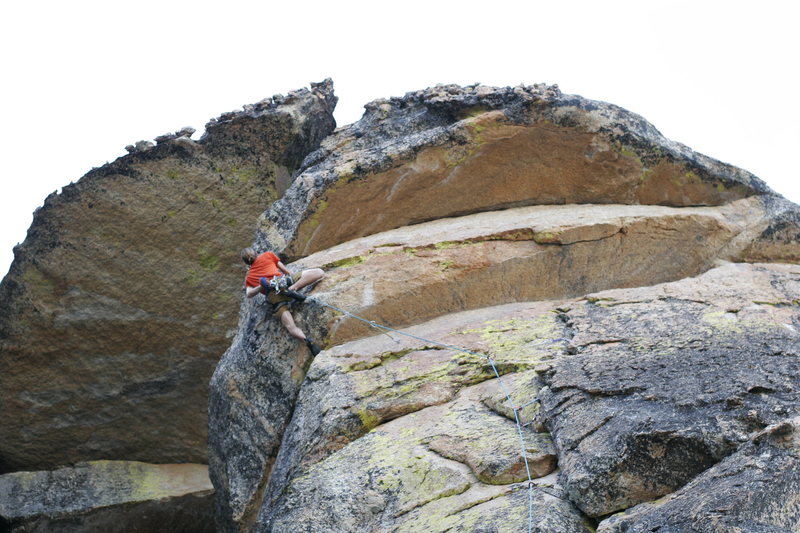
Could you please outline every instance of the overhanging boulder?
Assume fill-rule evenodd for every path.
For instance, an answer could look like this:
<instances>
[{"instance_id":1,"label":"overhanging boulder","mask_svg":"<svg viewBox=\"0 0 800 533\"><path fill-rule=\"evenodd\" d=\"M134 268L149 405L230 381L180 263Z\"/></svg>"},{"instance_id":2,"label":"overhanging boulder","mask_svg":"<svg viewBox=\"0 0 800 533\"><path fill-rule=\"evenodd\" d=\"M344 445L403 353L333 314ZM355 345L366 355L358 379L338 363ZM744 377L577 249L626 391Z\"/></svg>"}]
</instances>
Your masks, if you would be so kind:
<instances>
[{"instance_id":1,"label":"overhanging boulder","mask_svg":"<svg viewBox=\"0 0 800 533\"><path fill-rule=\"evenodd\" d=\"M303 256L358 237L439 218L527 205L599 203L683 206L718 205L752 195L773 194L767 186L750 173L702 155L665 138L643 118L614 105L562 94L556 86L537 85L512 88L439 86L392 99L371 102L362 120L341 129L324 141L321 149L309 156L292 189L264 215L258 242L261 247L284 250L292 257Z\"/></svg>"},{"instance_id":2,"label":"overhanging boulder","mask_svg":"<svg viewBox=\"0 0 800 533\"><path fill-rule=\"evenodd\" d=\"M242 271L237 249L252 242L253 221L288 185L296 166L334 127L332 111L336 101L329 81L222 115L208 125L204 138L193 141L188 130L159 137L156 147L143 142L128 155L93 171L58 194L51 195L36 213L26 241L15 249L15 261L0 287L0 405L4 414L0 423L0 472L23 469L44 469L91 459L132 459L153 462L206 461L207 419L207 382L236 325L236 307L241 291Z\"/></svg>"}]
</instances>

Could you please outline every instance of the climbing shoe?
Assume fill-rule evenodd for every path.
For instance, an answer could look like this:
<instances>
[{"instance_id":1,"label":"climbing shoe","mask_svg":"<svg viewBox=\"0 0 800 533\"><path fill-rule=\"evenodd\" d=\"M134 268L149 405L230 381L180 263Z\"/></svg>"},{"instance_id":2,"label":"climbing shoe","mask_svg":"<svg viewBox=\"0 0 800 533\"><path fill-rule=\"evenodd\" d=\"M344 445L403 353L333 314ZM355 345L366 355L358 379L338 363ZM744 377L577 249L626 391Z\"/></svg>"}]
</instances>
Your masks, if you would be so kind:
<instances>
[{"instance_id":1,"label":"climbing shoe","mask_svg":"<svg viewBox=\"0 0 800 533\"><path fill-rule=\"evenodd\" d=\"M287 289L283 291L283 295L284 294L297 300L302 301L306 300L306 296L296 291Z\"/></svg>"},{"instance_id":2,"label":"climbing shoe","mask_svg":"<svg viewBox=\"0 0 800 533\"><path fill-rule=\"evenodd\" d=\"M313 356L315 356L320 353L321 349L320 347L315 344L311 338L306 338L305 342L306 344Z\"/></svg>"}]
</instances>

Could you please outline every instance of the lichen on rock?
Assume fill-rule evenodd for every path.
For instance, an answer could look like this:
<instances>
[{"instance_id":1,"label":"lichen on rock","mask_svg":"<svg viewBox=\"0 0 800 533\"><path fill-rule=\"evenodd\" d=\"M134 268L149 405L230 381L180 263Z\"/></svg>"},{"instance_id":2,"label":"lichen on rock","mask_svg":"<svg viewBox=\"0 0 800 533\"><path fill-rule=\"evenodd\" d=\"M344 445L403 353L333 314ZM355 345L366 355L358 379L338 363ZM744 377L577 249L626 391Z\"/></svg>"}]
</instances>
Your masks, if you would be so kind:
<instances>
[{"instance_id":1,"label":"lichen on rock","mask_svg":"<svg viewBox=\"0 0 800 533\"><path fill-rule=\"evenodd\" d=\"M791 412L795 356L790 348L798 329L793 267L735 265L740 261L791 261L799 249L793 227L798 210L752 175L667 140L647 121L615 106L571 96L544 86L510 88L441 86L368 105L363 120L335 131L303 164L293 185L260 219L255 246L287 252L295 270L322 266L327 273L295 315L328 348L313 361L289 344L281 327L265 324L259 303L244 305L239 332L212 379L210 447L221 528L227 531L281 531L291 525L319 523L330 529L434 531L475 527L482 520L470 509L517 513L505 506L524 497L514 484L525 479L512 442L517 415L521 415L522 447L530 452L534 484L559 464L558 480L532 494L546 509L536 527L550 531L591 529L595 517L670 492L735 450L753 432ZM474 353L491 355L521 405L512 405L497 390L487 392L494 374ZM730 364L729 388L700 392L703 383L720 379ZM764 296L749 298L734 288L741 275ZM687 377L685 396L674 386L689 367L698 369ZM491 515L481 527L519 529L500 523ZM680 425L684 411L692 414L696 428ZM398 327L426 340L407 341L397 331ZM505 437L493 441L480 428ZM779 394L765 383L782 383ZM376 336L376 324L391 326ZM788 355L771 361L776 349Z\"/></svg>"}]
</instances>

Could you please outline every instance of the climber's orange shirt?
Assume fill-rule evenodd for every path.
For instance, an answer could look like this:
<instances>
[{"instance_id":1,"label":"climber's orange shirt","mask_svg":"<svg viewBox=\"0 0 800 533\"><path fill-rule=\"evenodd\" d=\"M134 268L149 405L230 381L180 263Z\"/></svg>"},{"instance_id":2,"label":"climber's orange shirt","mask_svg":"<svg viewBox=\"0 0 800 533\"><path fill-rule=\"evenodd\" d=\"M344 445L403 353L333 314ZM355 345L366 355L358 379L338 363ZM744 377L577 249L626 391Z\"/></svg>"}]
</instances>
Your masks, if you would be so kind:
<instances>
[{"instance_id":1,"label":"climber's orange shirt","mask_svg":"<svg viewBox=\"0 0 800 533\"><path fill-rule=\"evenodd\" d=\"M283 272L278 268L277 264L280 260L277 255L272 252L265 252L258 256L250 267L245 282L246 286L251 287L256 287L260 285L259 281L262 276L268 279L274 277L283 275Z\"/></svg>"}]
</instances>

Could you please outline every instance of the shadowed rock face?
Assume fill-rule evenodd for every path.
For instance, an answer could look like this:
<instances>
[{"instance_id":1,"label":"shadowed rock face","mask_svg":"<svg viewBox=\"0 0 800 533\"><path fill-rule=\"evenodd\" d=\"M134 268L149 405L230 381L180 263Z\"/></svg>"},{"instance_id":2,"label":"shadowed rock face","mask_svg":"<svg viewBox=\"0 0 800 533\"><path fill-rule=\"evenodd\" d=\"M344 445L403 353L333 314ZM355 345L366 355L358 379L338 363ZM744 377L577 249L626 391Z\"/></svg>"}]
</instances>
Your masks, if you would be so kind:
<instances>
[{"instance_id":1,"label":"shadowed rock face","mask_svg":"<svg viewBox=\"0 0 800 533\"><path fill-rule=\"evenodd\" d=\"M331 113L336 101L329 81L221 116L207 125L206 135L196 143L183 132L160 137L157 147L141 143L132 153L100 168L48 198L36 213L26 241L15 249L15 262L0 286L0 383L3 417L0 426L0 471L46 468L82 460L120 458L157 462L206 460L206 384L220 355L230 343L228 331L236 325L235 306L240 294L242 271L237 249L252 242L252 221L288 186L294 169L335 126Z\"/></svg>"}]
</instances>

